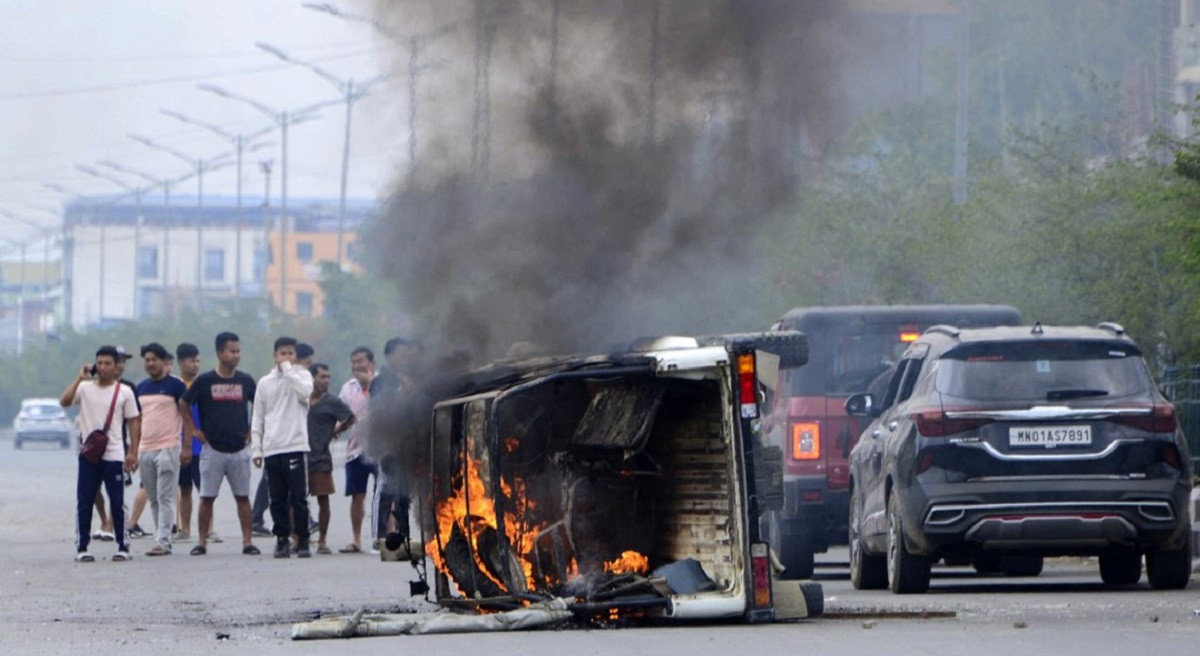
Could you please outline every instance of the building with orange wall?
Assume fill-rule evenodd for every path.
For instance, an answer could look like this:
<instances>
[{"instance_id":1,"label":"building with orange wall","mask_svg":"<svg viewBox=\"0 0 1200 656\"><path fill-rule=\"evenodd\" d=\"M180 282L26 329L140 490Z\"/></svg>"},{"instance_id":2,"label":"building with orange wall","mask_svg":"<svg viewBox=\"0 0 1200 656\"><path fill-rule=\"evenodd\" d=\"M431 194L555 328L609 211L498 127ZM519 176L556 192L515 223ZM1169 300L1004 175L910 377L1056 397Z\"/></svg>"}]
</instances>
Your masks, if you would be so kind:
<instances>
[{"instance_id":1,"label":"building with orange wall","mask_svg":"<svg viewBox=\"0 0 1200 656\"><path fill-rule=\"evenodd\" d=\"M337 267L338 258L338 232L316 231L287 232L287 248L280 248L282 236L278 230L273 230L267 237L269 249L265 274L265 289L273 305L288 314L299 316L318 317L324 313L324 299L320 284L327 266ZM361 269L357 256L357 233L348 231L343 235L342 254L342 271L360 273ZM284 291L280 276L284 270L287 276L286 298L280 299Z\"/></svg>"}]
</instances>

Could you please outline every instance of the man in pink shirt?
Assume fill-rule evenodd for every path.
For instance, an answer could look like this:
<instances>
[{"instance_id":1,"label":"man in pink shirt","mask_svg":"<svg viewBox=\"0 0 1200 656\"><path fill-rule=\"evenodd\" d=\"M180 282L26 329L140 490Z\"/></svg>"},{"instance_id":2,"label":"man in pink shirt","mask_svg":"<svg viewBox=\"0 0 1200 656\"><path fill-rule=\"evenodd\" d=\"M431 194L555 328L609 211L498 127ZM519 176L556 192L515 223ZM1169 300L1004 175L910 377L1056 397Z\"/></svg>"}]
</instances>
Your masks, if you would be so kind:
<instances>
[{"instance_id":1,"label":"man in pink shirt","mask_svg":"<svg viewBox=\"0 0 1200 656\"><path fill-rule=\"evenodd\" d=\"M169 352L157 342L141 346L141 353L148 378L137 384L136 392L142 411L142 433L138 460L143 486L146 491L155 523L155 545L147 552L146 556L161 556L172 554L171 534L176 515L176 489L181 466L187 466L192 459L191 436L185 432L182 445L179 436L184 430L179 402L187 390L183 381L169 374L168 362Z\"/></svg>"}]
</instances>

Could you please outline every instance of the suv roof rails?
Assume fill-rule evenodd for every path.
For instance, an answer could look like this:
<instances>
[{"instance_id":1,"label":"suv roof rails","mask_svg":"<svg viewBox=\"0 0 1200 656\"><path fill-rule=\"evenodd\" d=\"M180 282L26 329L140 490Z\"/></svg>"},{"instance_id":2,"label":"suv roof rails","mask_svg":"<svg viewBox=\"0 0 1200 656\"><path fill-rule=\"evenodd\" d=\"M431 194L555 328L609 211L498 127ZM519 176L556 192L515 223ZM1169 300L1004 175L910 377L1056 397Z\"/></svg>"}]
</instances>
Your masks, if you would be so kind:
<instances>
[{"instance_id":1,"label":"suv roof rails","mask_svg":"<svg viewBox=\"0 0 1200 656\"><path fill-rule=\"evenodd\" d=\"M1125 335L1125 330L1122 325L1112 322L1103 322L1097 325L1097 329L1107 330L1118 336L1122 336Z\"/></svg>"},{"instance_id":2,"label":"suv roof rails","mask_svg":"<svg viewBox=\"0 0 1200 656\"><path fill-rule=\"evenodd\" d=\"M938 333L946 335L952 338L958 338L960 335L960 329L956 326L945 324L937 324L927 328L925 334Z\"/></svg>"}]
</instances>

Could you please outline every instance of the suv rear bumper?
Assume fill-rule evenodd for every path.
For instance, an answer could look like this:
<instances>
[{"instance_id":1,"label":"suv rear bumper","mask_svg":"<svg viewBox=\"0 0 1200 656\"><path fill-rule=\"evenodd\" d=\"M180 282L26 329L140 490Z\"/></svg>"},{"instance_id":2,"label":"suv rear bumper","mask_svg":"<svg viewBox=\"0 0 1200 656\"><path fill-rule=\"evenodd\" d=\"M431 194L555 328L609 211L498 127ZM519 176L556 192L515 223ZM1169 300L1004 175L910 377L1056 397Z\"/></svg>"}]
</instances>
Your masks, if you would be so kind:
<instances>
[{"instance_id":1,"label":"suv rear bumper","mask_svg":"<svg viewBox=\"0 0 1200 656\"><path fill-rule=\"evenodd\" d=\"M914 552L931 555L950 547L965 547L1039 551L1046 554L1093 553L1118 545L1142 548L1177 548L1185 544L1190 530L1189 489L1177 480L1076 479L1032 482L997 481L910 486L901 496L906 532Z\"/></svg>"}]
</instances>

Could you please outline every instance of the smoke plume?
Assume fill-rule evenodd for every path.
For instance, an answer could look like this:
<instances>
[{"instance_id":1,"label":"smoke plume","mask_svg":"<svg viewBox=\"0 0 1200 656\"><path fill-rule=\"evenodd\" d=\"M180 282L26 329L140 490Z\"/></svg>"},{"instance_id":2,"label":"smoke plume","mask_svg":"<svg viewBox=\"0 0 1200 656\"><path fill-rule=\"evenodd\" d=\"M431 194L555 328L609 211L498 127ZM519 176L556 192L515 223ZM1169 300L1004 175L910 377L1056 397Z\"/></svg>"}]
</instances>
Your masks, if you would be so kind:
<instances>
[{"instance_id":1,"label":"smoke plume","mask_svg":"<svg viewBox=\"0 0 1200 656\"><path fill-rule=\"evenodd\" d=\"M756 293L754 246L768 222L797 195L806 165L837 127L835 81L837 3L782 0L606 0L599 2L564 0L483 1L458 3L405 0L379 3L376 19L396 32L427 34L420 47L419 74L416 160L400 166L396 189L369 239L384 274L399 285L402 305L415 317L427 344L468 349L480 362L502 354L517 341L556 351L600 348L632 336L668 332L692 334L759 327L763 318L746 314ZM408 71L410 50L399 40L397 69Z\"/></svg>"},{"instance_id":2,"label":"smoke plume","mask_svg":"<svg viewBox=\"0 0 1200 656\"><path fill-rule=\"evenodd\" d=\"M503 355L519 342L547 352L591 351L650 334L708 334L765 328L758 304L756 249L779 213L795 199L813 163L838 129L836 50L849 40L839 33L839 3L784 0L481 0L474 2L394 0L377 4L374 17L393 34L396 70L406 73L401 98L416 78L415 158L399 165L395 191L368 235L376 266L400 289L399 301L418 327L415 337L431 349L426 364L451 351L468 353L475 365ZM427 409L399 408L389 417L376 417L372 450L407 468L420 458L414 445L428 443ZM411 59L414 41L397 36L417 34L417 61Z\"/></svg>"}]
</instances>

